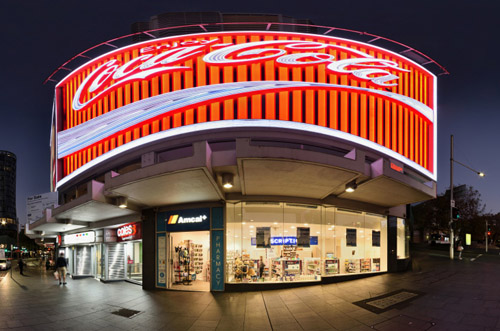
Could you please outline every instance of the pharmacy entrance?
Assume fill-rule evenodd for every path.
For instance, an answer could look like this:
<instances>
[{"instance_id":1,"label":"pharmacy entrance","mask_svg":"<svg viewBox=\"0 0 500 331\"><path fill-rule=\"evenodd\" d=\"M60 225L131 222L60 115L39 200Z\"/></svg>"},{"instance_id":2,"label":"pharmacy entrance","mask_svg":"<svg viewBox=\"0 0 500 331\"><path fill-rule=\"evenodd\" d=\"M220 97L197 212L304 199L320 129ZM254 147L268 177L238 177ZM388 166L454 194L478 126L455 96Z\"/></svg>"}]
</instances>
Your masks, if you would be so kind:
<instances>
[{"instance_id":1,"label":"pharmacy entrance","mask_svg":"<svg viewBox=\"0 0 500 331\"><path fill-rule=\"evenodd\" d=\"M180 290L199 291L210 291L210 238L209 231L193 231L189 232L175 232L167 233L168 249L167 253L170 264L167 288Z\"/></svg>"},{"instance_id":2,"label":"pharmacy entrance","mask_svg":"<svg viewBox=\"0 0 500 331\"><path fill-rule=\"evenodd\" d=\"M157 287L174 290L195 291L211 291L211 259L210 242L211 208L197 208L195 209L176 210L158 213L157 222Z\"/></svg>"}]
</instances>

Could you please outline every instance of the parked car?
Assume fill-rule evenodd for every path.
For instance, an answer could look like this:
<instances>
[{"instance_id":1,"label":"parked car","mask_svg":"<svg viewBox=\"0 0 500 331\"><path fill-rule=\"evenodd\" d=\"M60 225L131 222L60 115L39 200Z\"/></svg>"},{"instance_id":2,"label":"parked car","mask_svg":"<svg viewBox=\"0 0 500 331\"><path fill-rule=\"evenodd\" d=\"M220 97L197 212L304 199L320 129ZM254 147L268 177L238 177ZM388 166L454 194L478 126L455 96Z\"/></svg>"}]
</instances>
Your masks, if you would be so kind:
<instances>
[{"instance_id":1,"label":"parked car","mask_svg":"<svg viewBox=\"0 0 500 331\"><path fill-rule=\"evenodd\" d=\"M0 270L6 270L11 268L11 261L7 259L0 259Z\"/></svg>"},{"instance_id":2,"label":"parked car","mask_svg":"<svg viewBox=\"0 0 500 331\"><path fill-rule=\"evenodd\" d=\"M429 238L429 244L433 245L440 244L450 244L449 236L448 236L441 234L431 234Z\"/></svg>"}]
</instances>

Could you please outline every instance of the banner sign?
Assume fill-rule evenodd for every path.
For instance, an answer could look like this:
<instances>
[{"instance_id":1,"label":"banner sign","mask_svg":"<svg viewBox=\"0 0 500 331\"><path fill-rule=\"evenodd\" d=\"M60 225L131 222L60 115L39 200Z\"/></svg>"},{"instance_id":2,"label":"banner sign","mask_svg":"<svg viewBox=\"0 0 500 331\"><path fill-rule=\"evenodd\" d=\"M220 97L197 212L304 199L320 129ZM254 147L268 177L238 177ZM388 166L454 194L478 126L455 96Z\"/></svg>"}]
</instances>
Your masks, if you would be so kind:
<instances>
[{"instance_id":1,"label":"banner sign","mask_svg":"<svg viewBox=\"0 0 500 331\"><path fill-rule=\"evenodd\" d=\"M308 227L297 227L297 246L300 247L310 247L310 228Z\"/></svg>"},{"instance_id":2,"label":"banner sign","mask_svg":"<svg viewBox=\"0 0 500 331\"><path fill-rule=\"evenodd\" d=\"M286 245L297 245L297 237L289 236L285 237L271 237L270 242L271 246ZM311 236L310 239L310 245L318 245L318 237L316 236ZM252 237L251 240L251 245L256 246L257 241L256 237Z\"/></svg>"},{"instance_id":3,"label":"banner sign","mask_svg":"<svg viewBox=\"0 0 500 331\"><path fill-rule=\"evenodd\" d=\"M257 248L270 248L271 246L270 240L271 236L271 228L269 227L257 227L256 232L256 243Z\"/></svg>"},{"instance_id":4,"label":"banner sign","mask_svg":"<svg viewBox=\"0 0 500 331\"><path fill-rule=\"evenodd\" d=\"M372 230L372 246L375 247L380 247L380 231L378 231Z\"/></svg>"},{"instance_id":5,"label":"banner sign","mask_svg":"<svg viewBox=\"0 0 500 331\"><path fill-rule=\"evenodd\" d=\"M211 283L211 291L224 291L224 230L212 230L211 233Z\"/></svg>"},{"instance_id":6,"label":"banner sign","mask_svg":"<svg viewBox=\"0 0 500 331\"><path fill-rule=\"evenodd\" d=\"M156 272L157 276L157 287L166 288L166 271L167 273L166 266L166 233L157 233L157 260L156 262L157 268Z\"/></svg>"},{"instance_id":7,"label":"banner sign","mask_svg":"<svg viewBox=\"0 0 500 331\"><path fill-rule=\"evenodd\" d=\"M197 208L195 209L191 209L162 212L158 213L158 218L159 222L165 222L167 232L176 232L195 231L199 231L210 230L210 208Z\"/></svg>"},{"instance_id":8,"label":"banner sign","mask_svg":"<svg viewBox=\"0 0 500 331\"><path fill-rule=\"evenodd\" d=\"M357 238L356 233L357 235L357 230L355 229L346 229L346 246L351 246L356 247L357 245Z\"/></svg>"}]
</instances>

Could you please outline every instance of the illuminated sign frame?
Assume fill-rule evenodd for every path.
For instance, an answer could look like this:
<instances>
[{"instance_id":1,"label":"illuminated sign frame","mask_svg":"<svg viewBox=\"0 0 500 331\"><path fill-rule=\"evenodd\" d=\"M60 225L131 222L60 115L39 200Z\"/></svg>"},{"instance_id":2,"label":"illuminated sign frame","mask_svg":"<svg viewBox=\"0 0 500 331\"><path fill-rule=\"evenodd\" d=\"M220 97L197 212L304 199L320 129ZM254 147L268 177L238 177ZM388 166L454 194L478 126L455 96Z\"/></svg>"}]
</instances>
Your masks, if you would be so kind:
<instances>
[{"instance_id":1,"label":"illuminated sign frame","mask_svg":"<svg viewBox=\"0 0 500 331\"><path fill-rule=\"evenodd\" d=\"M160 212L158 215L158 220L165 223L165 228L167 232L201 231L210 230L210 225L211 219L210 208L194 208L196 209L174 210L176 211Z\"/></svg>"},{"instance_id":2,"label":"illuminated sign frame","mask_svg":"<svg viewBox=\"0 0 500 331\"><path fill-rule=\"evenodd\" d=\"M142 239L142 225L139 221L135 223L130 223L120 227L116 229L116 234L117 240L118 242L136 240Z\"/></svg>"},{"instance_id":3,"label":"illuminated sign frame","mask_svg":"<svg viewBox=\"0 0 500 331\"><path fill-rule=\"evenodd\" d=\"M66 245L84 244L87 243L95 243L96 236L94 231L88 231L90 232L85 232L81 233L64 235L63 240L63 244Z\"/></svg>"},{"instance_id":4,"label":"illuminated sign frame","mask_svg":"<svg viewBox=\"0 0 500 331\"><path fill-rule=\"evenodd\" d=\"M56 86L56 112L61 130L57 134L58 183L58 187L101 162L140 145L178 134L223 127L245 127L238 121L244 121L247 127L264 126L317 132L357 143L378 151L413 168L436 181L436 140L437 136L436 77L423 67L400 55L373 45L335 37L297 33L253 31L238 31L185 35L163 38L132 45L105 54L75 70ZM61 122L61 114L65 114L65 123Z\"/></svg>"}]
</instances>

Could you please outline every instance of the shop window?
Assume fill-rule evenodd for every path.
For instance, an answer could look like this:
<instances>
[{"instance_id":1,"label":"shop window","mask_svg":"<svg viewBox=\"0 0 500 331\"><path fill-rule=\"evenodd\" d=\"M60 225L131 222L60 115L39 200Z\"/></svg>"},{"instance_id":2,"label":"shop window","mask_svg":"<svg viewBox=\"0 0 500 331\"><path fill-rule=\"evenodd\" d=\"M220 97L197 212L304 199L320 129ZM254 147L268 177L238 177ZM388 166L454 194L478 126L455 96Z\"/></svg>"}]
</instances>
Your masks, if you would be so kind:
<instances>
[{"instance_id":1,"label":"shop window","mask_svg":"<svg viewBox=\"0 0 500 331\"><path fill-rule=\"evenodd\" d=\"M409 258L409 243L410 239L409 228L406 223L405 219L399 218L397 220L397 258L400 259L405 259Z\"/></svg>"},{"instance_id":2,"label":"shop window","mask_svg":"<svg viewBox=\"0 0 500 331\"><path fill-rule=\"evenodd\" d=\"M273 282L318 281L321 277L355 273L387 271L387 221L385 216L321 206L289 203L271 203L243 202L234 204L227 204L227 245L226 268L227 282Z\"/></svg>"}]
</instances>

